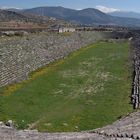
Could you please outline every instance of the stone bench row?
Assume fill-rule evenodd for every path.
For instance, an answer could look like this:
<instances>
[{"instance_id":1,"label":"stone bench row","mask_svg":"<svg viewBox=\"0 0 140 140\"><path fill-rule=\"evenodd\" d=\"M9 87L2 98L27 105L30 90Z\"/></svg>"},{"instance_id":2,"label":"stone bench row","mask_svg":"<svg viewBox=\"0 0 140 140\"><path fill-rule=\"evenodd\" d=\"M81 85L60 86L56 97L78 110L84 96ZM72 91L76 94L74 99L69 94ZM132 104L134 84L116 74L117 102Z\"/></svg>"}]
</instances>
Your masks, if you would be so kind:
<instances>
[{"instance_id":1,"label":"stone bench row","mask_svg":"<svg viewBox=\"0 0 140 140\"><path fill-rule=\"evenodd\" d=\"M140 47L139 40L140 42L140 37L136 37L133 41L133 68L134 66L133 73L133 80L132 89L132 93L131 100L133 105L135 109L140 108Z\"/></svg>"},{"instance_id":2,"label":"stone bench row","mask_svg":"<svg viewBox=\"0 0 140 140\"><path fill-rule=\"evenodd\" d=\"M79 34L80 33L75 33L69 36L53 35L46 35L48 36L42 35L38 36L38 35L31 36L28 40L23 37L19 39L17 38L13 40L15 41L9 40L6 42L2 42L0 45L1 50L0 59L1 61L0 66L1 64L0 71L1 75L0 76L0 86L6 85L7 83L10 84L14 82L15 81L19 81L18 77L23 77L19 75L25 75L24 79L28 78L25 76L27 75L31 72L49 63L59 59L64 58L74 51L75 51L85 46L94 42L93 36L92 33L87 34L83 33ZM52 44L52 46L48 46L48 44ZM5 44L5 46L2 45Z\"/></svg>"}]
</instances>

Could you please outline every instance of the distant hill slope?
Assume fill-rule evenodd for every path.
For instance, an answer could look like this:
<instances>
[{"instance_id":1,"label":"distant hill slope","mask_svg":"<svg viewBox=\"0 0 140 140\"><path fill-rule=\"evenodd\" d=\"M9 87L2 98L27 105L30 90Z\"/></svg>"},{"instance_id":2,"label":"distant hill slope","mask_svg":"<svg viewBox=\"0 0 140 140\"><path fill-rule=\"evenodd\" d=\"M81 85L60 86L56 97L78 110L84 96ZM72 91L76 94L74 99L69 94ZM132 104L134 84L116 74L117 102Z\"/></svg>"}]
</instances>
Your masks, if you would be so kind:
<instances>
[{"instance_id":1,"label":"distant hill slope","mask_svg":"<svg viewBox=\"0 0 140 140\"><path fill-rule=\"evenodd\" d=\"M3 22L16 21L30 22L41 23L39 22L43 23L43 22L48 20L48 18L46 17L42 18L38 16L29 14L26 14L18 13L14 11L0 10L0 22Z\"/></svg>"},{"instance_id":2,"label":"distant hill slope","mask_svg":"<svg viewBox=\"0 0 140 140\"><path fill-rule=\"evenodd\" d=\"M3 10L0 10L0 22L7 22L13 20L19 21L27 19L26 17L21 14L15 12Z\"/></svg>"},{"instance_id":3,"label":"distant hill slope","mask_svg":"<svg viewBox=\"0 0 140 140\"><path fill-rule=\"evenodd\" d=\"M133 12L121 11L118 11L114 12L108 14L112 16L122 17L135 18L140 19L140 13Z\"/></svg>"},{"instance_id":4,"label":"distant hill slope","mask_svg":"<svg viewBox=\"0 0 140 140\"><path fill-rule=\"evenodd\" d=\"M6 22L8 24L9 22L9 25L11 21L14 22L20 22L29 23L41 25L46 25L51 26L56 25L71 24L62 20L59 20L55 19L55 20L49 17L45 16L41 16L30 13L24 13L20 11L22 10L18 11L14 11L14 9L11 10L13 11L6 9L8 10L0 10L0 26L2 25L1 23Z\"/></svg>"},{"instance_id":5,"label":"distant hill slope","mask_svg":"<svg viewBox=\"0 0 140 140\"><path fill-rule=\"evenodd\" d=\"M104 24L115 25L132 26L140 26L140 19L126 18L118 17L114 17L110 15L108 15L96 9L92 8L85 9L81 10L75 10L62 7L36 7L38 8L26 9L21 11L25 13L30 13L38 15L45 16L54 17L58 19L61 19L77 23L84 24L91 24L89 25L96 24Z\"/></svg>"}]
</instances>

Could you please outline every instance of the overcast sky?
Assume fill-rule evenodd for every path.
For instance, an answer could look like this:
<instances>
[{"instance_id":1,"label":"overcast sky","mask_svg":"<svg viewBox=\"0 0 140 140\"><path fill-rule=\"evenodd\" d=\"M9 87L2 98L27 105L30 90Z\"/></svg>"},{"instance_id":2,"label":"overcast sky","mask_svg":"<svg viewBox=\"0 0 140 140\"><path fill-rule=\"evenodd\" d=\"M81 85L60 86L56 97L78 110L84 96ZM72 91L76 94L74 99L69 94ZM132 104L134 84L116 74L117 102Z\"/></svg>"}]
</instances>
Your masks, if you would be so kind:
<instances>
[{"instance_id":1,"label":"overcast sky","mask_svg":"<svg viewBox=\"0 0 140 140\"><path fill-rule=\"evenodd\" d=\"M105 12L116 11L116 10L131 11L140 12L140 0L0 0L0 7L3 8L7 7L24 8L29 8L41 6L61 6L69 8L77 9L92 8L97 8Z\"/></svg>"}]
</instances>

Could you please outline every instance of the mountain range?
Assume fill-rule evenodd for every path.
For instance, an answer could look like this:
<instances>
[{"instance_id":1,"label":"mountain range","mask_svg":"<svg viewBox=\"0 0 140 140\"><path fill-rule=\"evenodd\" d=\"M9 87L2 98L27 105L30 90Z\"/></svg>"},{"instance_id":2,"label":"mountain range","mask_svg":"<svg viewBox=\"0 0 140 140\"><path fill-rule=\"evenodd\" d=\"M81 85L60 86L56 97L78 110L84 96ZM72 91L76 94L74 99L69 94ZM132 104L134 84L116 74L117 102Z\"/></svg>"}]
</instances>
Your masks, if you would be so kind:
<instances>
[{"instance_id":1,"label":"mountain range","mask_svg":"<svg viewBox=\"0 0 140 140\"><path fill-rule=\"evenodd\" d=\"M117 11L109 13L109 15L114 16L121 17L134 18L140 19L140 13L135 12L123 11Z\"/></svg>"},{"instance_id":2,"label":"mountain range","mask_svg":"<svg viewBox=\"0 0 140 140\"><path fill-rule=\"evenodd\" d=\"M98 10L93 8L89 8L81 10L77 10L66 8L60 6L58 7L39 7L28 9L16 10L18 9L6 9L10 12L14 12L16 14L23 16L28 15L28 19L31 15L31 17L38 17L36 18L32 18L32 20L37 18L41 20L41 18L44 18L53 17L57 19L66 21L78 24L87 25L111 25L128 26L135 26L140 27L140 19L139 19L135 17L131 18L127 17L119 17L119 15L112 15L116 13L114 13L106 14ZM0 16L0 22L1 20L1 14ZM0 14L2 11L1 9Z\"/></svg>"},{"instance_id":3,"label":"mountain range","mask_svg":"<svg viewBox=\"0 0 140 140\"><path fill-rule=\"evenodd\" d=\"M106 14L98 10L93 8L89 8L81 10L76 10L62 7L58 6L60 7L38 7L30 9L25 9L21 11L24 13L29 13L44 16L54 17L58 19L61 19L75 23L81 24L92 25L98 24L109 25L113 25L130 26L140 26L140 19L124 17L118 17Z\"/></svg>"}]
</instances>

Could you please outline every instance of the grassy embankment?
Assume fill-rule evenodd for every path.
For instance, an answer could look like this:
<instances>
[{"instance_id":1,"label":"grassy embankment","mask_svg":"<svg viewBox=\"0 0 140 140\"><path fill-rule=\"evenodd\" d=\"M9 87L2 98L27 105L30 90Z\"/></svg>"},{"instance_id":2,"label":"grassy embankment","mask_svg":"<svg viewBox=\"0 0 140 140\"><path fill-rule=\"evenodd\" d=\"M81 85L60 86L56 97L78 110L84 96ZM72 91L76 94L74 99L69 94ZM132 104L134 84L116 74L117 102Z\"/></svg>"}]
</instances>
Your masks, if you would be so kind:
<instances>
[{"instance_id":1,"label":"grassy embankment","mask_svg":"<svg viewBox=\"0 0 140 140\"><path fill-rule=\"evenodd\" d=\"M17 123L19 128L25 128L28 124L32 124L29 128L36 128L42 131L48 131L52 132L59 131L76 131L87 130L103 126L111 123L116 120L121 116L126 114L132 111L132 107L129 103L131 99L129 97L131 93L131 77L129 57L129 43L112 43L102 42L87 47L75 53L74 53L64 60L61 60L48 66L33 73L28 81L9 87L6 91L6 88L1 99L1 105L0 120L5 120L12 119Z\"/></svg>"}]
</instances>

